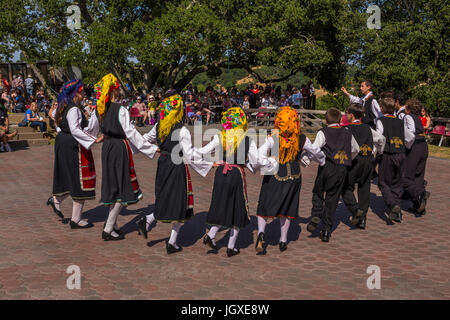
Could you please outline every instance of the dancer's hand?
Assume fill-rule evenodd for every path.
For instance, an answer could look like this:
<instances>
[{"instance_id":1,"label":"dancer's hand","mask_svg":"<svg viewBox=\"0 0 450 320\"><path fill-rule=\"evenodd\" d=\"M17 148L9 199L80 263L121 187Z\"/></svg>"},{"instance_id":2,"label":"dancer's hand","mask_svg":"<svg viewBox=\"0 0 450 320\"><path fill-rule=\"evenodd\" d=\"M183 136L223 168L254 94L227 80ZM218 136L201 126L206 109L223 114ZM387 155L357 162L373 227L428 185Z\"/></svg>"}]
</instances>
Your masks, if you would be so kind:
<instances>
[{"instance_id":1,"label":"dancer's hand","mask_svg":"<svg viewBox=\"0 0 450 320\"><path fill-rule=\"evenodd\" d=\"M162 152L161 151L159 147L156 151L158 153Z\"/></svg>"},{"instance_id":2,"label":"dancer's hand","mask_svg":"<svg viewBox=\"0 0 450 320\"><path fill-rule=\"evenodd\" d=\"M102 135L102 136L97 138L95 141L95 143L102 143L104 139L104 135Z\"/></svg>"}]
</instances>

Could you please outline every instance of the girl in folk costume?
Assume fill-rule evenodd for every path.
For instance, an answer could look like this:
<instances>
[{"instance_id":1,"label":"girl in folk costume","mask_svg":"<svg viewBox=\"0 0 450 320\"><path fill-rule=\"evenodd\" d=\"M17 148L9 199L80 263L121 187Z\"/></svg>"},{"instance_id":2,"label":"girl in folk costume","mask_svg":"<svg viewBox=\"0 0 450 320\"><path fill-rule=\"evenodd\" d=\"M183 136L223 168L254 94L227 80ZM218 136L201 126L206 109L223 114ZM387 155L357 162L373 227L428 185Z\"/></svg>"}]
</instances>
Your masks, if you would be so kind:
<instances>
[{"instance_id":1,"label":"girl in folk costume","mask_svg":"<svg viewBox=\"0 0 450 320\"><path fill-rule=\"evenodd\" d=\"M258 226L258 235L255 248L257 252L263 252L265 245L264 235L266 223L266 219L280 217L281 235L279 243L280 252L287 250L287 235L291 220L298 217L299 205L299 198L301 187L301 170L300 163L304 166L309 165L309 159L300 157L304 151L311 158L322 164L325 162L325 156L321 150L313 145L309 139L305 135L301 133L299 118L297 112L291 107L287 106L281 108L276 117L275 122L275 131L273 136L269 136L259 150L261 157L267 156L268 151L274 147L276 140L279 142L278 163L278 168L275 174L265 175L262 183L257 210Z\"/></svg>"},{"instance_id":2,"label":"girl in folk costume","mask_svg":"<svg viewBox=\"0 0 450 320\"><path fill-rule=\"evenodd\" d=\"M157 150L157 147L147 142L143 138L131 123L128 110L117 102L119 95L119 83L116 77L112 74L108 74L101 79L95 86L97 102L97 111L100 123L101 129L104 135L102 150L102 183L101 198L100 202L109 207L109 214L102 233L102 239L106 241L113 240L120 240L124 239L123 233L118 228L116 222L119 214L123 207L137 203L143 196L141 192L134 167L133 154L140 151L152 159Z\"/></svg>"},{"instance_id":3,"label":"girl in folk costume","mask_svg":"<svg viewBox=\"0 0 450 320\"><path fill-rule=\"evenodd\" d=\"M137 224L140 231L146 239L149 227L155 220L172 224L171 236L166 244L166 249L168 254L179 252L183 249L176 244L178 234L183 223L192 218L194 214L193 209L194 201L190 174L187 162L201 175L205 176L212 166L211 162L203 161L201 156L197 154L191 143L191 135L187 128L183 126L183 102L181 96L170 90L159 105L159 121L150 132L144 135L144 139L153 144L157 144L160 150L157 169L155 187L155 212L138 220Z\"/></svg>"},{"instance_id":4,"label":"girl in folk costume","mask_svg":"<svg viewBox=\"0 0 450 320\"><path fill-rule=\"evenodd\" d=\"M72 80L65 83L58 94L58 105L55 115L55 121L59 132L55 141L55 151L53 185L53 196L47 200L47 205L51 205L54 211L60 218L64 218L60 206L61 202L70 195L73 200L72 216L70 222L71 229L88 228L94 226L81 218L81 216L85 200L95 198L95 188L96 178L94 161L92 153L90 149L93 144L101 141L97 137L99 130L98 120L96 116L92 116L88 122L81 108L80 104L84 96L83 84L81 80Z\"/></svg>"},{"instance_id":5,"label":"girl in folk costume","mask_svg":"<svg viewBox=\"0 0 450 320\"><path fill-rule=\"evenodd\" d=\"M244 170L245 166L253 173L260 167L264 167L268 169L272 168L277 163L272 159L266 158L259 158L258 151L256 143L247 136L247 120L245 114L241 108L237 107L233 107L228 109L223 115L222 120L222 125L223 129L221 135L216 135L210 143L197 151L203 154L207 154L214 150L218 151L221 160L215 165L217 169L215 173L214 183L210 208L206 219L206 223L212 226L203 239L204 244L209 245L212 249L217 250L216 244L214 239L220 227L229 228L231 229L226 256L230 257L239 254L239 250L235 248L237 237L240 229L248 225L250 222L248 215L248 205L246 179Z\"/></svg>"}]
</instances>

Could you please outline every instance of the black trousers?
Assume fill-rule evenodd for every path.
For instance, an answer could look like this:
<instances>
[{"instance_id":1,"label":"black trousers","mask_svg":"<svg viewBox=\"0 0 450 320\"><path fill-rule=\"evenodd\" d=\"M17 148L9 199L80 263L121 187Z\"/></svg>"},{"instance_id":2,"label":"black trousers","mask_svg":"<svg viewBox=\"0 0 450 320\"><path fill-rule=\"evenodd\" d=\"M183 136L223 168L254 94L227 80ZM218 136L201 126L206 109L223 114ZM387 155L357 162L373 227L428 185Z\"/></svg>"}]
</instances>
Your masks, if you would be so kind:
<instances>
[{"instance_id":1,"label":"black trousers","mask_svg":"<svg viewBox=\"0 0 450 320\"><path fill-rule=\"evenodd\" d=\"M378 185L387 206L390 211L396 204L400 206L402 189L403 184L402 179L404 167L405 157L405 153L393 154L388 154L384 153L381 158L379 165L378 175Z\"/></svg>"},{"instance_id":2,"label":"black trousers","mask_svg":"<svg viewBox=\"0 0 450 320\"><path fill-rule=\"evenodd\" d=\"M325 166L319 166L318 172L313 190L312 205L311 215L319 217L323 221L325 231L331 231L334 219L334 215L342 192L348 170L346 166L335 164L327 159Z\"/></svg>"},{"instance_id":3,"label":"black trousers","mask_svg":"<svg viewBox=\"0 0 450 320\"><path fill-rule=\"evenodd\" d=\"M359 155L353 160L352 167L349 169L346 181L344 185L342 197L345 204L354 217L358 209L362 210L365 216L369 208L371 177L373 169L373 156L364 157ZM356 184L358 187L358 202L356 199L354 194L355 186Z\"/></svg>"},{"instance_id":4,"label":"black trousers","mask_svg":"<svg viewBox=\"0 0 450 320\"><path fill-rule=\"evenodd\" d=\"M412 146L410 150L407 151L406 155L404 177L404 184L405 190L410 196L412 201L416 202L419 200L419 196L425 191L424 183L424 179L427 157L428 159L428 144L425 142L415 142Z\"/></svg>"}]
</instances>

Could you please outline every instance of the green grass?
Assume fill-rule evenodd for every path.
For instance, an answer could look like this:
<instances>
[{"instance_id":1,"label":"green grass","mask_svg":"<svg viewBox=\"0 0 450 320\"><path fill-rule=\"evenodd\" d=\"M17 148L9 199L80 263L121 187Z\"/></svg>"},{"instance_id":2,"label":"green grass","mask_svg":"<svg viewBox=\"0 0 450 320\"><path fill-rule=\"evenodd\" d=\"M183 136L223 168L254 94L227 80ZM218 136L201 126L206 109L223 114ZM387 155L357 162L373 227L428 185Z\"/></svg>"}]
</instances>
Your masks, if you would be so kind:
<instances>
[{"instance_id":1,"label":"green grass","mask_svg":"<svg viewBox=\"0 0 450 320\"><path fill-rule=\"evenodd\" d=\"M450 147L441 147L434 145L429 144L429 156L435 157L439 158L450 159Z\"/></svg>"}]
</instances>

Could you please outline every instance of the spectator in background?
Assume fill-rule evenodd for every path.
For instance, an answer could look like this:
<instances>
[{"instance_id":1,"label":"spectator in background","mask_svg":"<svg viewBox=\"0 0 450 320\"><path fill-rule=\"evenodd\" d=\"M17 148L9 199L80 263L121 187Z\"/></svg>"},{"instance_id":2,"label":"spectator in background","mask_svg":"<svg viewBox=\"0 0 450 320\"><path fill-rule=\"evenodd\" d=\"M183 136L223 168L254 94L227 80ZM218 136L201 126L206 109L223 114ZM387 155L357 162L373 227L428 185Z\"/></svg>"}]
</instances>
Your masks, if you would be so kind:
<instances>
[{"instance_id":1,"label":"spectator in background","mask_svg":"<svg viewBox=\"0 0 450 320\"><path fill-rule=\"evenodd\" d=\"M37 104L36 102L32 102L30 107L31 108L26 111L25 116L25 122L30 125L30 127L36 128L38 127L40 128L40 132L45 133L46 133L47 129L47 125L43 118L39 116L38 111Z\"/></svg>"},{"instance_id":2,"label":"spectator in background","mask_svg":"<svg viewBox=\"0 0 450 320\"><path fill-rule=\"evenodd\" d=\"M22 95L21 90L17 88L14 93L14 97L13 101L14 105L14 112L18 113L21 112L25 112L27 109L25 105L25 100L23 96Z\"/></svg>"},{"instance_id":3,"label":"spectator in background","mask_svg":"<svg viewBox=\"0 0 450 320\"><path fill-rule=\"evenodd\" d=\"M3 77L3 74L0 73L0 92L5 91L8 95L10 91L10 87L8 82L6 78Z\"/></svg>"},{"instance_id":4,"label":"spectator in background","mask_svg":"<svg viewBox=\"0 0 450 320\"><path fill-rule=\"evenodd\" d=\"M258 101L260 97L260 93L259 89L258 89L256 84L255 83L252 87L252 88L249 93L249 96L250 108L257 108L257 101Z\"/></svg>"},{"instance_id":5,"label":"spectator in background","mask_svg":"<svg viewBox=\"0 0 450 320\"><path fill-rule=\"evenodd\" d=\"M4 100L4 105L6 109L10 112L14 111L13 110L11 102L10 97L7 90L5 88L2 90L0 90L1 95L0 98Z\"/></svg>"},{"instance_id":6,"label":"spectator in background","mask_svg":"<svg viewBox=\"0 0 450 320\"><path fill-rule=\"evenodd\" d=\"M303 99L303 108L308 109L310 109L310 95L309 86L308 86L304 84L301 87L301 92Z\"/></svg>"},{"instance_id":7,"label":"spectator in background","mask_svg":"<svg viewBox=\"0 0 450 320\"><path fill-rule=\"evenodd\" d=\"M12 150L9 144L8 145L8 140L12 139L13 137L17 135L17 130L15 130L12 134L9 130L9 120L7 110L5 106L6 101L2 99L0 99L0 151L2 152L4 151L11 152Z\"/></svg>"},{"instance_id":8,"label":"spectator in background","mask_svg":"<svg viewBox=\"0 0 450 320\"><path fill-rule=\"evenodd\" d=\"M150 120L150 125L154 125L156 122L156 102L153 94L149 94L147 97L148 105L147 104L148 110L147 118L151 119ZM145 120L144 118L144 122L145 124Z\"/></svg>"},{"instance_id":9,"label":"spectator in background","mask_svg":"<svg viewBox=\"0 0 450 320\"><path fill-rule=\"evenodd\" d=\"M300 108L302 99L302 95L298 89L294 87L292 90L292 95L290 98L289 102L293 108L298 109Z\"/></svg>"},{"instance_id":10,"label":"spectator in background","mask_svg":"<svg viewBox=\"0 0 450 320\"><path fill-rule=\"evenodd\" d=\"M422 108L421 111L420 119L423 125L426 134L427 133L428 133L431 128L431 116L430 118L428 111L425 109L427 108Z\"/></svg>"},{"instance_id":11,"label":"spectator in background","mask_svg":"<svg viewBox=\"0 0 450 320\"><path fill-rule=\"evenodd\" d=\"M32 97L34 94L34 90L35 80L33 79L31 74L29 74L27 78L25 80L25 85L28 97Z\"/></svg>"},{"instance_id":12,"label":"spectator in background","mask_svg":"<svg viewBox=\"0 0 450 320\"><path fill-rule=\"evenodd\" d=\"M242 107L244 110L248 110L250 108L249 97L250 96L246 95L245 94L244 99L242 103Z\"/></svg>"},{"instance_id":13,"label":"spectator in background","mask_svg":"<svg viewBox=\"0 0 450 320\"><path fill-rule=\"evenodd\" d=\"M141 126L140 127L144 126L143 121L143 117L145 117L146 119L147 110L146 112L146 107L145 103L142 102L142 99L139 95L135 104L133 104L132 108L136 108L139 112L139 113L142 117L140 117L137 126Z\"/></svg>"},{"instance_id":14,"label":"spectator in background","mask_svg":"<svg viewBox=\"0 0 450 320\"><path fill-rule=\"evenodd\" d=\"M311 109L315 109L315 101L316 97L315 94L315 90L312 79L308 83L308 85L310 93L310 107Z\"/></svg>"}]
</instances>

